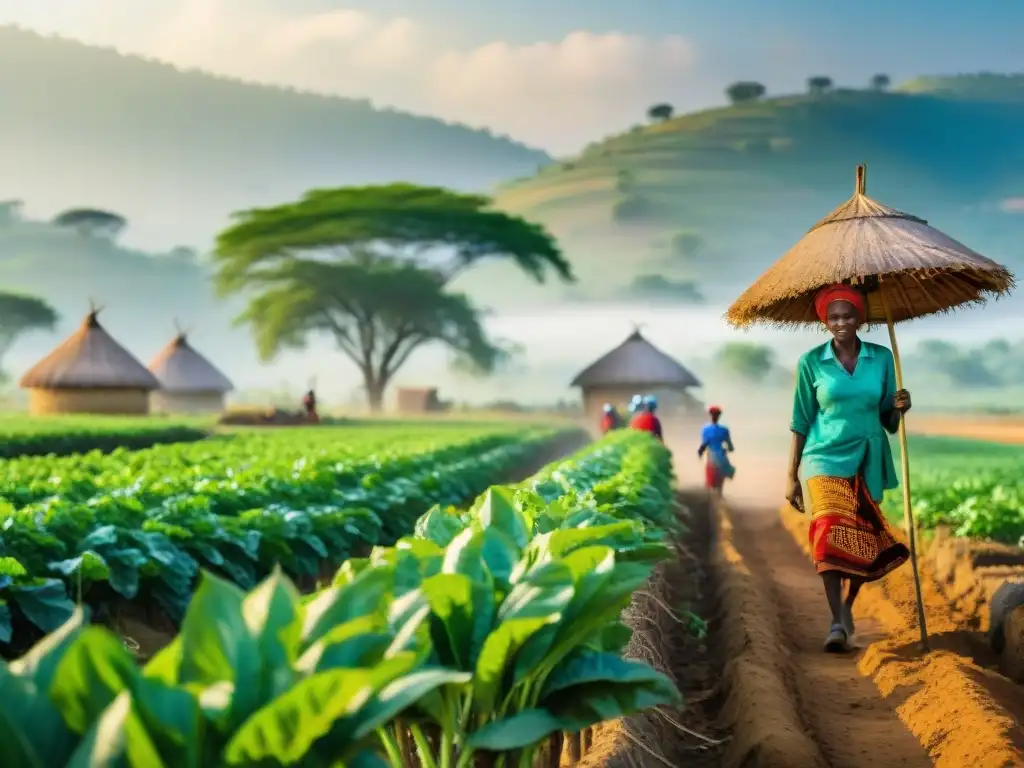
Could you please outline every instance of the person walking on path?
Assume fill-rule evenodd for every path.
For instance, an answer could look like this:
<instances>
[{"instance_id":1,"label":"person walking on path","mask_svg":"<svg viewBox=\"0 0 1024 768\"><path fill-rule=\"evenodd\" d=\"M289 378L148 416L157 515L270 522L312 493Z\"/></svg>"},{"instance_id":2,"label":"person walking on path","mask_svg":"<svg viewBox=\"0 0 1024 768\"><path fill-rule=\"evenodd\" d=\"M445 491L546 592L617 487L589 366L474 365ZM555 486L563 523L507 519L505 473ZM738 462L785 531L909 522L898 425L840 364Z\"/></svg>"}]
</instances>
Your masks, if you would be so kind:
<instances>
[{"instance_id":1,"label":"person walking on path","mask_svg":"<svg viewBox=\"0 0 1024 768\"><path fill-rule=\"evenodd\" d=\"M611 431L621 428L623 426L621 417L613 405L609 403L605 403L603 407L603 413L600 426L602 434L606 434Z\"/></svg>"},{"instance_id":2,"label":"person walking on path","mask_svg":"<svg viewBox=\"0 0 1024 768\"><path fill-rule=\"evenodd\" d=\"M825 643L826 652L847 652L854 632L853 607L860 588L866 582L878 580L908 560L909 548L897 539L879 507L884 491L899 486L887 433L896 433L901 416L912 408L910 394L905 389L896 390L894 359L888 348L859 339L857 332L867 316L864 296L853 287L837 284L820 289L814 300L814 311L833 336L831 340L804 353L798 364L791 428L792 438L786 498L797 511L811 513L809 536L816 570L821 576L833 619ZM799 478L801 467L806 481L806 501Z\"/></svg>"},{"instance_id":3,"label":"person walking on path","mask_svg":"<svg viewBox=\"0 0 1024 768\"><path fill-rule=\"evenodd\" d=\"M729 459L727 453L735 451L731 438L730 430L719 422L723 411L720 407L713 405L707 409L711 421L702 428L700 445L697 452L699 459L707 455L705 473L706 487L713 495L720 496L725 480L734 477L735 470Z\"/></svg>"},{"instance_id":4,"label":"person walking on path","mask_svg":"<svg viewBox=\"0 0 1024 768\"><path fill-rule=\"evenodd\" d=\"M663 442L663 435L661 422L654 413L657 408L657 398L651 394L643 398L642 403L632 418L630 423L630 427L637 430L649 432L660 441Z\"/></svg>"}]
</instances>

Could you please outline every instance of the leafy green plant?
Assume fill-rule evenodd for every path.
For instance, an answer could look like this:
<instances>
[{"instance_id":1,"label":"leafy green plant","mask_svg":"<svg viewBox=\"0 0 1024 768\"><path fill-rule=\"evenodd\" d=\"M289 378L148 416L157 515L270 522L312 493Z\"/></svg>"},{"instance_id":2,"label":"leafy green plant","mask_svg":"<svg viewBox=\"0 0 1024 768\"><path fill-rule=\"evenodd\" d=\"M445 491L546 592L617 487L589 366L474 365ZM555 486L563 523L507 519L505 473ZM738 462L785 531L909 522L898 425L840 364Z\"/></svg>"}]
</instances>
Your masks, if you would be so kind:
<instances>
[{"instance_id":1,"label":"leafy green plant","mask_svg":"<svg viewBox=\"0 0 1024 768\"><path fill-rule=\"evenodd\" d=\"M52 631L70 615L73 597L98 607L112 599L151 599L176 621L182 617L200 567L249 588L278 565L295 578L317 578L326 563L339 563L378 544L389 544L412 530L417 516L433 503L458 504L472 498L560 433L553 430L467 426L444 435L410 427L361 433L357 430L282 431L270 436L248 435L197 445L162 446L145 452L9 461L0 483L10 506L1 512L0 556L7 565L0 578L0 642L17 642L14 629Z\"/></svg>"}]
</instances>

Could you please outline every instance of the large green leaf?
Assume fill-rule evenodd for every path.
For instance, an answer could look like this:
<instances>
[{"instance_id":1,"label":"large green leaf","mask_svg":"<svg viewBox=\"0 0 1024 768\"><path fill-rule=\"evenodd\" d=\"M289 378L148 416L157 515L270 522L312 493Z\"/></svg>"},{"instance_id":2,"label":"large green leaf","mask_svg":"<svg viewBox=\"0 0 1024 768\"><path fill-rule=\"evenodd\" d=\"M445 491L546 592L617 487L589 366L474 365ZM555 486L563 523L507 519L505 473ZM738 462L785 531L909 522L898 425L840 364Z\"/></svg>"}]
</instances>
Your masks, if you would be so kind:
<instances>
[{"instance_id":1,"label":"large green leaf","mask_svg":"<svg viewBox=\"0 0 1024 768\"><path fill-rule=\"evenodd\" d=\"M293 682L295 675L293 669L301 637L303 614L298 595L290 581L284 576L279 567L275 567L272 574L245 597L242 607L243 617L248 630L257 640L259 660L258 698L260 702L269 701L281 693Z\"/></svg>"},{"instance_id":2,"label":"large green leaf","mask_svg":"<svg viewBox=\"0 0 1024 768\"><path fill-rule=\"evenodd\" d=\"M424 669L398 678L383 688L376 698L353 717L353 736L358 739L367 736L377 728L397 717L410 707L420 702L429 694L445 685L462 685L472 680L472 674L446 669Z\"/></svg>"},{"instance_id":3,"label":"large green leaf","mask_svg":"<svg viewBox=\"0 0 1024 768\"><path fill-rule=\"evenodd\" d=\"M75 604L68 596L63 582L58 579L37 579L29 583L12 585L8 589L9 599L15 603L29 621L45 632L52 632L62 626L72 615L75 609Z\"/></svg>"},{"instance_id":4,"label":"large green leaf","mask_svg":"<svg viewBox=\"0 0 1024 768\"><path fill-rule=\"evenodd\" d=\"M619 654L581 650L570 655L559 664L548 678L541 694L541 699L573 687L601 682L608 685L659 684L665 680L664 676L643 662L622 658Z\"/></svg>"},{"instance_id":5,"label":"large green leaf","mask_svg":"<svg viewBox=\"0 0 1024 768\"><path fill-rule=\"evenodd\" d=\"M74 746L75 738L50 698L49 692L60 664L83 630L85 615L82 609L75 609L65 624L39 641L23 656L9 665L0 694L5 714L18 724L23 737L38 753L44 766L63 765Z\"/></svg>"},{"instance_id":6,"label":"large green leaf","mask_svg":"<svg viewBox=\"0 0 1024 768\"><path fill-rule=\"evenodd\" d=\"M358 617L379 612L383 609L392 592L394 581L394 568L374 567L357 572L345 586L333 586L324 590L305 606L306 612L301 636L304 648L307 648L336 626Z\"/></svg>"},{"instance_id":7,"label":"large green leaf","mask_svg":"<svg viewBox=\"0 0 1024 768\"><path fill-rule=\"evenodd\" d=\"M271 760L280 765L298 765L317 740L328 734L336 722L357 712L370 698L374 692L373 677L369 670L345 670L324 671L301 680L287 692L256 712L239 727L226 747L224 758L226 765L253 766ZM335 754L334 759L344 761L345 754Z\"/></svg>"},{"instance_id":8,"label":"large green leaf","mask_svg":"<svg viewBox=\"0 0 1024 768\"><path fill-rule=\"evenodd\" d=\"M459 670L468 671L474 668L486 638L491 631L496 611L494 591L489 575L484 571L487 582L481 583L459 573L442 573L424 581L422 589L431 610L430 627L435 653L442 664Z\"/></svg>"},{"instance_id":9,"label":"large green leaf","mask_svg":"<svg viewBox=\"0 0 1024 768\"><path fill-rule=\"evenodd\" d=\"M203 761L203 721L199 701L183 688L169 686L160 681L139 676L132 683L133 705L154 746L173 768L201 768Z\"/></svg>"},{"instance_id":10,"label":"large green leaf","mask_svg":"<svg viewBox=\"0 0 1024 768\"><path fill-rule=\"evenodd\" d=\"M145 727L134 710L130 693L125 690L103 712L77 747L65 768L179 768L176 764L165 762L150 739Z\"/></svg>"},{"instance_id":11,"label":"large green leaf","mask_svg":"<svg viewBox=\"0 0 1024 768\"><path fill-rule=\"evenodd\" d=\"M544 709L527 709L509 717L490 722L471 734L467 741L467 746L474 749L496 752L504 752L520 749L537 743L553 733L563 730L564 724L562 720Z\"/></svg>"},{"instance_id":12,"label":"large green leaf","mask_svg":"<svg viewBox=\"0 0 1024 768\"><path fill-rule=\"evenodd\" d=\"M139 672L134 660L122 643L110 631L100 627L87 627L65 654L58 667L50 688L50 697L72 731L84 735L101 714L122 691L129 689Z\"/></svg>"},{"instance_id":13,"label":"large green leaf","mask_svg":"<svg viewBox=\"0 0 1024 768\"><path fill-rule=\"evenodd\" d=\"M492 485L482 496L472 510L475 514L476 519L483 528L495 528L510 538L519 549L523 549L529 544L532 526L532 522L527 518L526 514L517 507L514 500L514 492L509 489Z\"/></svg>"},{"instance_id":14,"label":"large green leaf","mask_svg":"<svg viewBox=\"0 0 1024 768\"><path fill-rule=\"evenodd\" d=\"M34 694L26 683L11 674L6 664L0 663L0 700L4 701L0 709L0 742L3 753L3 765L12 768L47 768L42 752L46 749L47 732L35 728L25 715L32 710L31 698Z\"/></svg>"},{"instance_id":15,"label":"large green leaf","mask_svg":"<svg viewBox=\"0 0 1024 768\"><path fill-rule=\"evenodd\" d=\"M572 575L568 569L559 563L550 563L536 569L514 587L499 610L496 625L485 641L476 665L473 690L474 705L480 711L487 711L493 708L502 686L502 681L519 650L540 630L559 621L563 611L573 597Z\"/></svg>"}]
</instances>

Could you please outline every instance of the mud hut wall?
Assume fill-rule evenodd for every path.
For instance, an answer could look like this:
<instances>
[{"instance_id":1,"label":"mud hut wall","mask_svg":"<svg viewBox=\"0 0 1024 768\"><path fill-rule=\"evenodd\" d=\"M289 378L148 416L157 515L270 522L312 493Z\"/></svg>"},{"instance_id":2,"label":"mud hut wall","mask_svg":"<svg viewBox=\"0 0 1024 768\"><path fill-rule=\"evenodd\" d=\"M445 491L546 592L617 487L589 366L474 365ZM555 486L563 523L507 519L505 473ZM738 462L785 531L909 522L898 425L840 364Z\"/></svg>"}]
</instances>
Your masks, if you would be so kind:
<instances>
[{"instance_id":1,"label":"mud hut wall","mask_svg":"<svg viewBox=\"0 0 1024 768\"><path fill-rule=\"evenodd\" d=\"M402 413L431 413L443 410L436 388L398 388L396 402L398 411Z\"/></svg>"},{"instance_id":2,"label":"mud hut wall","mask_svg":"<svg viewBox=\"0 0 1024 768\"><path fill-rule=\"evenodd\" d=\"M220 392L193 392L181 393L159 390L150 394L150 408L155 413L205 414L220 413L225 409L225 395Z\"/></svg>"},{"instance_id":3,"label":"mud hut wall","mask_svg":"<svg viewBox=\"0 0 1024 768\"><path fill-rule=\"evenodd\" d=\"M149 413L149 391L141 389L29 389L29 413L34 415L71 413L121 415L143 415Z\"/></svg>"}]
</instances>

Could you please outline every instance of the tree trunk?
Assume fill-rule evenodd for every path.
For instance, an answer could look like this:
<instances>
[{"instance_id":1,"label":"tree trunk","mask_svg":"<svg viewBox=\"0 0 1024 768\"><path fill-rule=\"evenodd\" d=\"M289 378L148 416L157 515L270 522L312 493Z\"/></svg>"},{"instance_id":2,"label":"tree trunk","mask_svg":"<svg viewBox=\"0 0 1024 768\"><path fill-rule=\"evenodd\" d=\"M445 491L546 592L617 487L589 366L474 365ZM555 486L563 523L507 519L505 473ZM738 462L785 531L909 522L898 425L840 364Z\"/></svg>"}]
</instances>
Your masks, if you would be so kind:
<instances>
[{"instance_id":1,"label":"tree trunk","mask_svg":"<svg viewBox=\"0 0 1024 768\"><path fill-rule=\"evenodd\" d=\"M364 384L366 392L368 406L371 413L375 414L380 413L383 409L384 394L386 387L386 382L379 377L373 374L368 375L364 373Z\"/></svg>"}]
</instances>

